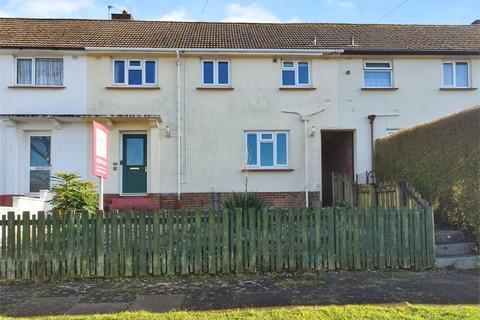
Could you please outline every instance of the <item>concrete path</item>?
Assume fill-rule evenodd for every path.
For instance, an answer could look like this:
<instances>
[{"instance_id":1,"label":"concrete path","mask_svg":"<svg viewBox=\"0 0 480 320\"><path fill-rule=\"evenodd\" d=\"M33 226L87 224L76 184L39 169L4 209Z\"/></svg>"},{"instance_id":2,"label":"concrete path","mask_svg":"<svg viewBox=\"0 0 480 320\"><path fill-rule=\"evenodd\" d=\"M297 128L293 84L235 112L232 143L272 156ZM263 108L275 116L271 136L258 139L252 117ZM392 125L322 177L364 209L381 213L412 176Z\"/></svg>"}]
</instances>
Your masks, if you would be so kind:
<instances>
[{"instance_id":1,"label":"concrete path","mask_svg":"<svg viewBox=\"0 0 480 320\"><path fill-rule=\"evenodd\" d=\"M114 313L127 310L145 310L155 312L163 312L171 310L204 310L234 308L302 305L359 304L387 304L408 302L418 304L480 304L479 270L465 271L395 272L352 272L324 273L304 275L238 275L211 277L148 278L113 280L81 280L68 282L46 283L14 283L0 282L0 314L12 316L70 315Z\"/></svg>"}]
</instances>

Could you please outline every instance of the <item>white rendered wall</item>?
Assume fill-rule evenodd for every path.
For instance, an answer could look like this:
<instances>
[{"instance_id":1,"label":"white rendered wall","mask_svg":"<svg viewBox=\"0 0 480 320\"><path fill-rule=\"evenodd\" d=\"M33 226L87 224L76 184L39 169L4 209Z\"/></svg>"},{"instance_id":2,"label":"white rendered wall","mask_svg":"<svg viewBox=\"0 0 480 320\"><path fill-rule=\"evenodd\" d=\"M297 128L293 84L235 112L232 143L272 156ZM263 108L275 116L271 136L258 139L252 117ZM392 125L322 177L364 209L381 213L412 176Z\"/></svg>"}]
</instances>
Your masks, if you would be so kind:
<instances>
[{"instance_id":1,"label":"white rendered wall","mask_svg":"<svg viewBox=\"0 0 480 320\"><path fill-rule=\"evenodd\" d=\"M85 56L76 54L51 51L34 52L26 50L22 50L0 55L0 114L72 114L85 113L86 109L86 60ZM15 57L63 57L64 71L64 84L65 88L61 89L39 88L12 88L15 84Z\"/></svg>"}]
</instances>

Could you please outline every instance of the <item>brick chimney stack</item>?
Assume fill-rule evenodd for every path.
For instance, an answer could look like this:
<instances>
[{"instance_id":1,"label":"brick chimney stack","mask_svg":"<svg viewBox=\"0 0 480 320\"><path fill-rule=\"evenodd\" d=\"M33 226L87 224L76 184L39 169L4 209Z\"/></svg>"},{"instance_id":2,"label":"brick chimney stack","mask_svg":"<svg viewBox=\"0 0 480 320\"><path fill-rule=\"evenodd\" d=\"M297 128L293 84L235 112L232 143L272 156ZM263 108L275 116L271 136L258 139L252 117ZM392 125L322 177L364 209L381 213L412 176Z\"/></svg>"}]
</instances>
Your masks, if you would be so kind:
<instances>
[{"instance_id":1,"label":"brick chimney stack","mask_svg":"<svg viewBox=\"0 0 480 320\"><path fill-rule=\"evenodd\" d=\"M133 20L133 19L132 15L125 10L122 10L124 11L120 14L116 13L112 13L111 15L111 19L114 20Z\"/></svg>"}]
</instances>

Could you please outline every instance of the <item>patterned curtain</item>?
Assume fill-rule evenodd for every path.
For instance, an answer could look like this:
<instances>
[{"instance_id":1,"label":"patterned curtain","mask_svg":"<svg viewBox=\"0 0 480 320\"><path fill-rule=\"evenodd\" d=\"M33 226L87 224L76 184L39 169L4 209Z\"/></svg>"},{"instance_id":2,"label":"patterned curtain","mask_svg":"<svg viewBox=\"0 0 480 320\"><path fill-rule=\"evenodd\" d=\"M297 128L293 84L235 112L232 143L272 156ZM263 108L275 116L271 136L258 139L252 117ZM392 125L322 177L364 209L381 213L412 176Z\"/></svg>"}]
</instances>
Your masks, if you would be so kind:
<instances>
[{"instance_id":1,"label":"patterned curtain","mask_svg":"<svg viewBox=\"0 0 480 320\"><path fill-rule=\"evenodd\" d=\"M59 58L36 58L35 61L35 85L56 86L63 86L63 59Z\"/></svg>"},{"instance_id":2,"label":"patterned curtain","mask_svg":"<svg viewBox=\"0 0 480 320\"><path fill-rule=\"evenodd\" d=\"M17 84L25 85L26 84L32 84L32 60L30 59L17 59Z\"/></svg>"}]
</instances>

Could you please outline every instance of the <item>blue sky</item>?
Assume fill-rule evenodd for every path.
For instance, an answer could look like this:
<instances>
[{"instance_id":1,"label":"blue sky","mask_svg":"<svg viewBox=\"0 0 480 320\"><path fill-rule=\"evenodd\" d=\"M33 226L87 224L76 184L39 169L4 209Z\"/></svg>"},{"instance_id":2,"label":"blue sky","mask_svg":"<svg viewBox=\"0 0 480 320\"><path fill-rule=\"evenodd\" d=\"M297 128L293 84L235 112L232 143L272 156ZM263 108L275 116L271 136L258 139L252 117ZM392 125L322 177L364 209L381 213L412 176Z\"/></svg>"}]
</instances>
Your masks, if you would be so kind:
<instances>
[{"instance_id":1,"label":"blue sky","mask_svg":"<svg viewBox=\"0 0 480 320\"><path fill-rule=\"evenodd\" d=\"M107 18L107 5L114 5L112 12L120 12L125 9L132 13L136 20L173 20L196 21L230 21L253 22L339 22L362 23L407 23L430 24L469 24L474 20L480 18L480 0L408 0L388 16L384 17L387 13L406 0L261 0L252 1L246 0L152 0L146 1L132 0L0 0L0 17L46 17Z\"/></svg>"}]
</instances>

